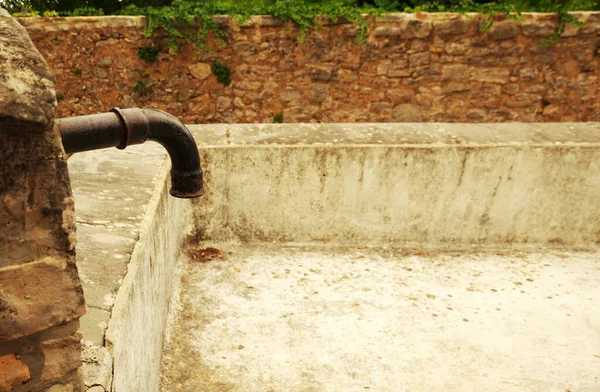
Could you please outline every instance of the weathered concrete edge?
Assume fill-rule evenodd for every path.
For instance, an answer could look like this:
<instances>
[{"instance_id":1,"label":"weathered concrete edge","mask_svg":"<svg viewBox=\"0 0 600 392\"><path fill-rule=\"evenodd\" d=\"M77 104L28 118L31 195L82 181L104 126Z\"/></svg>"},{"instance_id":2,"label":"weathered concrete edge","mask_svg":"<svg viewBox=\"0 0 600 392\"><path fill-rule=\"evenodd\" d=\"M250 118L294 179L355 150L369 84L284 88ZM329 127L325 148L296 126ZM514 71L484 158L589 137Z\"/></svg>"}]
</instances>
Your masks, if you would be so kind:
<instances>
[{"instance_id":1,"label":"weathered concrete edge","mask_svg":"<svg viewBox=\"0 0 600 392\"><path fill-rule=\"evenodd\" d=\"M593 147L600 144L600 122L588 123L511 123L503 124L490 123L474 124L448 123L367 123L345 124L242 124L188 125L200 148L208 148L226 146L303 146L367 146L400 145L407 148L448 148L465 147L474 148L513 147L518 144L530 147L558 147L562 146Z\"/></svg>"},{"instance_id":2,"label":"weathered concrete edge","mask_svg":"<svg viewBox=\"0 0 600 392\"><path fill-rule=\"evenodd\" d=\"M236 129L237 125L193 128L192 132L198 139L208 185L207 194L194 211L198 225L200 239L219 241L238 240L245 242L275 241L281 243L329 242L343 244L355 243L404 247L463 248L513 248L530 247L532 243L542 247L596 248L598 244L597 230L598 210L593 190L598 187L598 131L595 124L580 124L591 132L572 135L572 143L564 132L578 131L562 125L554 132L543 124L530 125L540 131L544 142L489 142L484 136L481 143L446 143L436 140L434 132L414 133L411 143L393 141L400 135L413 132L405 129L394 134L393 129L397 124L378 124L382 144L371 144L373 136L354 138L351 142L322 143L323 139L344 136L344 129L338 124L271 126L267 125ZM512 125L502 137L510 141L512 134L524 131ZM309 132L316 127L329 130L328 134ZM287 128L293 134L287 139L280 131ZM473 138L482 135L459 128ZM325 217L313 225L314 217L319 214ZM368 126L357 124L354 129L369 130ZM565 143L557 141L556 136L567 137ZM420 209L420 200L431 204ZM407 208L391 208L399 202ZM382 220L383 211L387 211L388 221ZM231 185L238 191L229 192ZM432 193L440 197L427 198Z\"/></svg>"},{"instance_id":3,"label":"weathered concrete edge","mask_svg":"<svg viewBox=\"0 0 600 392\"><path fill-rule=\"evenodd\" d=\"M159 175L144 218L140 226L141 230L130 259L123 282L117 293L106 333L106 345L113 358L113 380L112 391L123 392L134 390L147 391L157 390L159 381L159 368L173 282L175 278L177 257L186 227L188 200L176 199L168 195L169 173L170 165L167 159ZM159 247L167 241L157 243L161 228L168 235L172 246L165 249ZM162 254L160 250L165 250L167 254Z\"/></svg>"},{"instance_id":4,"label":"weathered concrete edge","mask_svg":"<svg viewBox=\"0 0 600 392\"><path fill-rule=\"evenodd\" d=\"M145 27L145 16L94 16L90 17L20 17L16 19L27 28L45 28L49 30L66 30L71 27L82 28L131 27ZM368 19L374 19L378 23L399 23L413 20L419 23L440 22L459 19L470 20L481 18L488 19L487 15L476 13L435 13L419 12L417 13L391 13L376 17L367 13L362 16ZM240 27L275 26L283 26L286 22L269 15L253 15L241 23L234 17L227 15L217 15L212 18L219 26L236 25ZM529 23L558 23L558 16L553 13L543 13L527 12L521 14L522 22ZM585 22L589 20L594 23L600 22L600 11L572 11L571 15ZM350 24L352 23L342 19L335 21L327 17L316 17L316 21L322 25ZM501 20L506 17L498 16L496 20ZM513 24L521 21L509 21Z\"/></svg>"},{"instance_id":5,"label":"weathered concrete edge","mask_svg":"<svg viewBox=\"0 0 600 392\"><path fill-rule=\"evenodd\" d=\"M117 292L105 334L105 345L108 349L112 358L112 380L111 391L114 391L115 375L122 370L129 373L132 369L118 367L116 357L121 357L123 348L122 336L128 333L124 330L131 321L128 318L130 315L127 310L131 304L132 291L134 290L139 272L143 270L144 256L150 235L149 231L153 226L159 205L163 201L164 193L166 188L168 173L168 165L165 161L157 180L152 194L148 202L146 213L140 225L140 231L128 264L126 272L121 285ZM148 340L149 344L153 340ZM146 331L138 331L142 333Z\"/></svg>"}]
</instances>

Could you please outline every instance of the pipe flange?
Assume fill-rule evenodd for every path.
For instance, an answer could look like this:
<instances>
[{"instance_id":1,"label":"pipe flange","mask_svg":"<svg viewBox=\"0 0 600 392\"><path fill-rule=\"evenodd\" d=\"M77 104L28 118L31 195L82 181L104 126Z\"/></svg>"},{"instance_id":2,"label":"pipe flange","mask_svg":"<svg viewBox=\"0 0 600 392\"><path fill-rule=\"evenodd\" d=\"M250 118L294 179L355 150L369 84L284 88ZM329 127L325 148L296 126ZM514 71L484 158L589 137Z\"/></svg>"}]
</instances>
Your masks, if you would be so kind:
<instances>
[{"instance_id":1,"label":"pipe flange","mask_svg":"<svg viewBox=\"0 0 600 392\"><path fill-rule=\"evenodd\" d=\"M131 138L131 131L128 123L123 113L119 108L115 107L115 108L110 109L110 112L115 113L119 119L122 125L123 129L123 133L122 138L120 144L115 148L121 149L125 149L129 145Z\"/></svg>"}]
</instances>

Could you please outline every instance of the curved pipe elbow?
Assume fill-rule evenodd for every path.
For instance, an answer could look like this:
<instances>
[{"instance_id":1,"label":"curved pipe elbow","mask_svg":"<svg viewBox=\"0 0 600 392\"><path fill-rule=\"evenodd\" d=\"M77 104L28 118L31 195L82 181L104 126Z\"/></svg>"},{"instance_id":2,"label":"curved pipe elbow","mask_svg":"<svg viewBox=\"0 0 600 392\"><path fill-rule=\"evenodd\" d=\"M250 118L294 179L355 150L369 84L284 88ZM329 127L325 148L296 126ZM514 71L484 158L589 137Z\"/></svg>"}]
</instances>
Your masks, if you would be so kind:
<instances>
[{"instance_id":1,"label":"curved pipe elbow","mask_svg":"<svg viewBox=\"0 0 600 392\"><path fill-rule=\"evenodd\" d=\"M171 170L171 176L172 186L170 190L170 195L181 198L189 198L198 197L204 194L203 181L203 174L201 168L200 159L197 146L192 135L185 125L175 117L165 112L154 109L144 109L143 111L150 125L148 128L148 139L156 142L162 145L167 151L170 157L172 165Z\"/></svg>"},{"instance_id":2,"label":"curved pipe elbow","mask_svg":"<svg viewBox=\"0 0 600 392\"><path fill-rule=\"evenodd\" d=\"M129 145L144 143L147 139L160 143L167 151L171 160L171 185L170 194L175 197L182 198L192 198L204 195L203 178L197 146L189 130L175 117L163 111L152 109L122 109L113 108L111 112L77 117L58 119L57 124L62 136L64 149L68 153L72 153L110 147L116 147L122 150Z\"/></svg>"}]
</instances>

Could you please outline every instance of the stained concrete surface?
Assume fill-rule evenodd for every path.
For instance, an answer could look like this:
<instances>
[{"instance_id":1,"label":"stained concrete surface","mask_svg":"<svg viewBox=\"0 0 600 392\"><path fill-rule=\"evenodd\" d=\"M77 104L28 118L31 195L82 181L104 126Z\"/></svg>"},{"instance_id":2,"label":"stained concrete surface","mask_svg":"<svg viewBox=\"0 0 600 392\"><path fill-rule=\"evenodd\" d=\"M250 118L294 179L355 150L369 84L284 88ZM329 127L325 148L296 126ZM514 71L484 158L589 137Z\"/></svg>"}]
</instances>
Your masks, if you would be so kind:
<instances>
[{"instance_id":1,"label":"stained concrete surface","mask_svg":"<svg viewBox=\"0 0 600 392\"><path fill-rule=\"evenodd\" d=\"M152 142L143 145L131 146L124 150L110 149L85 152L73 155L68 162L75 203L77 226L77 263L87 305L87 314L80 319L84 342L82 371L85 384L89 391L98 392L111 391L115 372L112 347L108 347L106 336L111 318L115 311L115 300L127 273L132 255L140 236L150 225L146 218L148 214L154 216L151 205L151 200L156 188L165 188L164 168L167 152L159 145ZM122 373L117 371L117 377Z\"/></svg>"},{"instance_id":2,"label":"stained concrete surface","mask_svg":"<svg viewBox=\"0 0 600 392\"><path fill-rule=\"evenodd\" d=\"M157 391L159 386L159 371L165 330L169 313L170 298L173 294L176 277L175 271L184 235L188 235L189 208L191 204L189 199L177 199L169 195L168 166L164 166L157 187L150 200L139 237L127 266L127 272L116 296L107 329L105 342L113 357L113 392L146 391Z\"/></svg>"},{"instance_id":3,"label":"stained concrete surface","mask_svg":"<svg viewBox=\"0 0 600 392\"><path fill-rule=\"evenodd\" d=\"M193 201L195 219L203 239L219 241L234 239L250 242L273 241L289 242L362 243L371 245L417 243L439 246L462 244L468 247L473 243L498 244L526 243L583 246L600 242L600 195L596 190L600 188L600 135L598 124L567 124L329 124L231 125L226 127L194 126L191 131L199 141L207 138L211 144L199 146L207 183L205 197Z\"/></svg>"},{"instance_id":4,"label":"stained concrete surface","mask_svg":"<svg viewBox=\"0 0 600 392\"><path fill-rule=\"evenodd\" d=\"M407 213L414 211L407 203L439 202L433 212L449 211L464 204L448 204L448 194L456 200L480 201L493 219L473 220L476 244L491 245L489 232L477 228L500 218L511 205L507 195L528 206L520 215L521 229L539 228L544 236L525 238L539 248L539 240L552 239L552 246L580 242L588 248L595 220L598 140L597 124L543 124L546 131L524 124L469 126L461 124L330 124L317 126L296 124L283 126L224 125L193 127L206 171L207 196L197 201L174 201L166 196L163 148L149 143L122 151L110 150L77 154L69 160L78 220L78 262L88 303L88 315L81 320L85 339L91 348L106 346L113 362L91 361L104 369L89 368L90 380L107 369L113 371L112 391L150 391L158 389L158 368L169 297L178 299L177 288L171 286L180 238L186 234L188 216L196 219L198 239L208 233L226 253L226 260L192 264L182 278L182 306L172 316L171 338L165 354L164 390L207 391L498 390L559 390L566 385L582 391L600 389L597 378L598 315L591 311L598 298L596 254L572 253L520 254L516 256L473 255L429 257L347 247L375 239L379 244L396 241L400 232L451 225L444 220L421 217L429 226L397 216L388 215L377 206L402 206ZM329 236L330 242L347 245L343 249L287 248L255 243L241 247L220 243L232 237L268 241L300 241L314 239L315 233ZM413 176L455 193L428 191L429 198L399 198ZM371 188L352 187L357 162L377 175L366 182ZM422 147L431 150L435 159L411 160L411 171L402 168L409 154ZM540 274L567 266L562 280ZM571 293L549 290L553 285L574 286ZM383 178L373 163L382 164L390 176ZM508 237L505 249L526 237ZM541 212L540 220L530 220L524 213ZM420 249L441 245L423 239ZM323 158L316 166L310 157L316 152ZM442 277L456 274L461 279L444 282ZM541 210L539 200L556 201ZM518 266L519 259L529 261L530 269ZM360 262L369 264L364 271L353 269ZM363 153L372 158L357 160L354 155ZM555 238L545 234L562 227ZM539 195L546 186L555 193ZM455 245L470 249L472 241ZM526 136L521 140L516 134L521 128ZM542 188L529 182L535 177Z\"/></svg>"},{"instance_id":5,"label":"stained concrete surface","mask_svg":"<svg viewBox=\"0 0 600 392\"><path fill-rule=\"evenodd\" d=\"M285 145L338 145L425 145L429 147L441 147L449 145L486 146L513 145L551 145L594 144L600 142L600 122L581 123L564 123L482 123L476 124L454 123L409 123L295 124L235 124L187 125L194 135L200 148L213 146L234 145L270 146Z\"/></svg>"},{"instance_id":6,"label":"stained concrete surface","mask_svg":"<svg viewBox=\"0 0 600 392\"><path fill-rule=\"evenodd\" d=\"M296 391L491 391L588 392L600 390L600 254L563 251L457 253L423 254L418 251L385 249L289 247L264 244L254 247L223 243L204 244L190 250L180 279L181 295L175 302L163 364L162 391L229 391L233 392Z\"/></svg>"},{"instance_id":7,"label":"stained concrete surface","mask_svg":"<svg viewBox=\"0 0 600 392\"><path fill-rule=\"evenodd\" d=\"M125 150L109 149L76 154L69 159L77 219L77 260L88 309L87 315L80 320L85 344L82 370L85 382L90 391L156 391L158 384L158 370L176 257L189 213L184 208L191 202L169 197L167 180L169 163L165 149L154 142L129 147Z\"/></svg>"}]
</instances>

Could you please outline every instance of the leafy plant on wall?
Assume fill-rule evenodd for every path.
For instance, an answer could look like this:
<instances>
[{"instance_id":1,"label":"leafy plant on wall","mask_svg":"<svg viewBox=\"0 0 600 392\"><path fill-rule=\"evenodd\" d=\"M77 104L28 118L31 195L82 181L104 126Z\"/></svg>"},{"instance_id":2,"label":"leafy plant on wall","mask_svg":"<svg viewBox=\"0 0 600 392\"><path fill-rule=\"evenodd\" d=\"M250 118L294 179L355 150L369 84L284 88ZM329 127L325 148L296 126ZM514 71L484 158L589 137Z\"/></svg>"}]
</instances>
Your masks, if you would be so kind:
<instances>
[{"instance_id":1,"label":"leafy plant on wall","mask_svg":"<svg viewBox=\"0 0 600 392\"><path fill-rule=\"evenodd\" d=\"M142 94L146 94L150 92L151 92L151 88L142 81L137 81L133 89L136 92Z\"/></svg>"},{"instance_id":2,"label":"leafy plant on wall","mask_svg":"<svg viewBox=\"0 0 600 392\"><path fill-rule=\"evenodd\" d=\"M231 71L229 67L219 61L215 61L211 67L212 72L216 77L218 82L222 84L226 87L231 84Z\"/></svg>"},{"instance_id":3,"label":"leafy plant on wall","mask_svg":"<svg viewBox=\"0 0 600 392\"><path fill-rule=\"evenodd\" d=\"M158 54L160 51L160 47L150 46L146 46L138 48L138 57L141 59L145 60L147 62L152 63L156 62Z\"/></svg>"},{"instance_id":4,"label":"leafy plant on wall","mask_svg":"<svg viewBox=\"0 0 600 392\"><path fill-rule=\"evenodd\" d=\"M272 121L274 123L283 123L284 117L282 112L279 112L275 114Z\"/></svg>"},{"instance_id":5,"label":"leafy plant on wall","mask_svg":"<svg viewBox=\"0 0 600 392\"><path fill-rule=\"evenodd\" d=\"M165 30L168 35L170 49L176 51L178 40L191 42L200 50L206 49L206 44L209 34L222 41L226 40L226 33L212 18L216 15L230 15L240 21L247 20L250 15L271 15L281 20L295 23L298 27L298 39L302 39L310 29L322 28L318 16L324 16L335 22L341 20L353 22L358 25L358 41L363 42L367 35L367 21L365 14L380 15L390 12L475 12L488 15L487 22L481 27L484 31L492 26L495 16L503 14L518 21L522 12L552 12L557 14L559 22L553 33L542 42L543 45L551 44L559 39L566 25L570 23L579 26L584 24L568 13L574 10L600 10L600 0L501 0L497 1L479 0L265 0L49 0L2 0L5 7L16 15L22 16L57 15L71 16L113 14L146 15L145 35L150 35L159 28Z\"/></svg>"}]
</instances>

